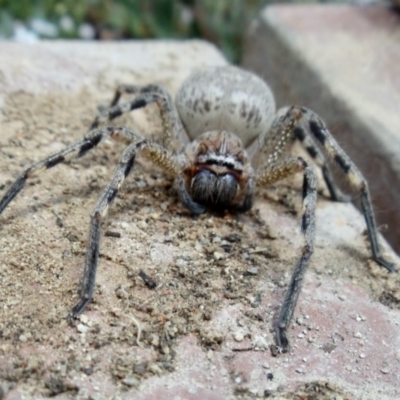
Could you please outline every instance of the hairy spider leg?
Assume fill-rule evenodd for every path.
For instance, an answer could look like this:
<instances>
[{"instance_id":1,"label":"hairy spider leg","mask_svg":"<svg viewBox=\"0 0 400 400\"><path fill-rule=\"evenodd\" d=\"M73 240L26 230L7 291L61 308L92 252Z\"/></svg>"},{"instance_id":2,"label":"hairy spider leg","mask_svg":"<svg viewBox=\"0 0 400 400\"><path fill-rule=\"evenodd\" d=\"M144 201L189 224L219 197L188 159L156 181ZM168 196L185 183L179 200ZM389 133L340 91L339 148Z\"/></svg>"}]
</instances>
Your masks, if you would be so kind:
<instances>
[{"instance_id":1,"label":"hairy spider leg","mask_svg":"<svg viewBox=\"0 0 400 400\"><path fill-rule=\"evenodd\" d=\"M67 161L75 157L81 157L96 146L104 139L108 137L117 140L131 143L124 152L119 162L117 169L96 206L91 216L89 239L83 278L81 284L80 299L71 312L69 317L75 317L82 313L91 299L93 292L98 261L100 236L100 223L114 199L124 180L131 170L137 152L139 152L159 166L167 173L175 176L181 173L181 166L175 155L160 145L145 139L140 135L126 128L110 127L92 129L84 138L61 151L53 154L27 168L16 180L0 201L0 214L22 189L28 179L59 164Z\"/></svg>"},{"instance_id":2,"label":"hairy spider leg","mask_svg":"<svg viewBox=\"0 0 400 400\"><path fill-rule=\"evenodd\" d=\"M351 196L343 193L340 189L335 182L330 168L328 162L327 158L321 150L318 145L314 136L312 136L307 128L307 124L301 123L294 129L294 134L296 138L301 144L319 168L321 168L323 177L327 188L331 196L332 200L340 202L351 202Z\"/></svg>"},{"instance_id":3,"label":"hairy spider leg","mask_svg":"<svg viewBox=\"0 0 400 400\"><path fill-rule=\"evenodd\" d=\"M315 226L315 213L317 198L317 188L318 184L314 168L301 158L289 158L266 167L256 178L257 185L269 185L294 174L302 172L304 176L302 197L303 201L303 211L301 229L303 236L303 244L301 248L301 256L293 271L278 318L276 332L278 345L283 352L287 352L289 348L289 343L286 332L293 315L294 310L300 293L303 280L311 256L314 250Z\"/></svg>"},{"instance_id":4,"label":"hairy spider leg","mask_svg":"<svg viewBox=\"0 0 400 400\"><path fill-rule=\"evenodd\" d=\"M144 107L152 103L156 104L159 110L162 123L162 145L172 152L178 152L182 150L186 138L183 127L176 109L170 95L166 89L158 85L151 84L146 86L126 85L119 85L109 107L105 107L101 108L99 113L95 118L91 126L91 130L103 123L109 122L125 113ZM123 94L132 94L136 96L129 101L121 104L117 104Z\"/></svg>"},{"instance_id":5,"label":"hairy spider leg","mask_svg":"<svg viewBox=\"0 0 400 400\"><path fill-rule=\"evenodd\" d=\"M83 276L79 293L80 297L78 301L72 309L69 316L70 320L80 315L85 309L92 298L95 284L99 253L101 234L101 223L107 213L108 209L113 202L124 181L129 174L133 167L136 156L139 153L147 158L157 165L163 168L165 172L175 176L181 172L181 168L174 155L170 152L158 144L145 139L131 132L126 128L118 128L124 131L129 132L135 136L135 140L124 151L120 159L116 169L107 186L100 197L91 215L89 237Z\"/></svg>"},{"instance_id":6,"label":"hairy spider leg","mask_svg":"<svg viewBox=\"0 0 400 400\"><path fill-rule=\"evenodd\" d=\"M116 132L116 128L110 127L106 127L102 128L97 128L88 132L83 139L75 143L60 151L49 156L44 159L37 162L27 168L16 180L0 201L0 214L22 189L28 179L39 174L44 171L54 167L55 166L76 157L80 157L84 155L90 150L97 146L105 137L113 137L113 132ZM115 135L118 136L125 136L125 140L130 142L137 136L132 136L131 133L124 130Z\"/></svg>"},{"instance_id":7,"label":"hairy spider leg","mask_svg":"<svg viewBox=\"0 0 400 400\"><path fill-rule=\"evenodd\" d=\"M334 160L345 174L351 185L360 191L361 202L371 244L372 256L376 262L386 268L389 272L394 271L394 267L380 255L374 216L367 184L361 173L337 143L319 117L312 111L302 107L295 106L279 110L270 129L259 141L254 157L260 161L256 176L256 184L260 186L266 186L299 172L303 172L304 176L303 187L303 213L301 227L304 239L304 243L301 250L302 255L294 270L279 314L276 331L278 345L284 352L288 351L289 343L286 332L294 311L300 291L303 278L313 250L315 231L315 216L317 185L317 179L313 168L300 158L290 158L279 161L283 153L295 139L302 141L305 146L309 147L308 152L315 154L315 158L319 157L320 165L329 170L324 157L313 141L317 141L324 149L329 157ZM309 126L309 132L304 130L305 122Z\"/></svg>"},{"instance_id":8,"label":"hairy spider leg","mask_svg":"<svg viewBox=\"0 0 400 400\"><path fill-rule=\"evenodd\" d=\"M377 263L385 268L390 272L396 271L393 264L387 261L381 254L378 241L376 224L373 210L372 203L367 181L354 163L339 145L322 120L316 113L306 108L301 107L292 107L293 112L301 112L303 115L304 126L308 126L309 131L326 152L329 158L336 163L336 164L343 173L346 179L353 188L359 192L362 210L366 223L373 258Z\"/></svg>"}]
</instances>

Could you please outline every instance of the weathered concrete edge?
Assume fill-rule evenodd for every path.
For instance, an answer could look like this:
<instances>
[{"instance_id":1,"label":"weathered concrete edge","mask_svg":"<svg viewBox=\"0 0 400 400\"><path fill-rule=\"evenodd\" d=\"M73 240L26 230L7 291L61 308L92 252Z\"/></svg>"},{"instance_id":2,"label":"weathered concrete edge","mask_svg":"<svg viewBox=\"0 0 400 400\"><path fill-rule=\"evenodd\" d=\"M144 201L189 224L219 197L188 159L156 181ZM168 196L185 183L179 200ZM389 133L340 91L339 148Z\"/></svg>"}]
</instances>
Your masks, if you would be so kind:
<instances>
[{"instance_id":1,"label":"weathered concrete edge","mask_svg":"<svg viewBox=\"0 0 400 400\"><path fill-rule=\"evenodd\" d=\"M378 125L378 121L372 121L364 118L353 104L342 98L330 88L328 77L322 76L304 56L296 48L293 35L283 27L275 16L275 11L278 6L267 6L260 14L259 18L254 21L249 30L245 39L244 51L242 64L246 68L255 72L268 81L274 92L278 106L290 104L299 104L308 106L322 116L329 127L333 128L335 137L363 173L370 185L371 194L377 210L385 210L385 214L377 214L378 225L389 225L393 230L385 233L385 236L393 246L397 241L397 233L393 231L396 226L400 226L400 214L396 211L400 209L400 161L393 150L393 146L400 147L397 138L389 132ZM317 103L313 93L319 94ZM292 74L296 70L296 77Z\"/></svg>"}]
</instances>

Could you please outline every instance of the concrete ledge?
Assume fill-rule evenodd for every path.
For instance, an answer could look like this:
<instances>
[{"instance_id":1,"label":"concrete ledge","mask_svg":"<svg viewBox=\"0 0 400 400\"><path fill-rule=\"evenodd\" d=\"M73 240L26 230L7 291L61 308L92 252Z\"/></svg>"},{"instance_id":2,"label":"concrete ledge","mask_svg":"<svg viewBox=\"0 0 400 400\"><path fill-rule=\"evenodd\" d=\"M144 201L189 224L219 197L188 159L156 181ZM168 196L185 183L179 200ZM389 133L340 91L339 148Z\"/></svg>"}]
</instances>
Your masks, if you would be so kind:
<instances>
[{"instance_id":1,"label":"concrete ledge","mask_svg":"<svg viewBox=\"0 0 400 400\"><path fill-rule=\"evenodd\" d=\"M65 319L74 302L85 256L89 216L123 151L122 144L107 141L83 157L34 177L0 217L0 397L9 400L28 398L83 399L221 399L247 398L390 399L399 398L400 327L400 285L398 273L389 275L370 260L363 219L351 204L338 204L322 199L318 202L315 251L289 332L293 351L275 358L268 348L274 341L272 328L302 242L300 231L300 189L285 184L259 191L253 213L220 217L208 213L194 219L178 202L169 179L151 165L139 162L116 199L105 222L94 298L76 326L69 326ZM222 65L226 62L214 46L203 42L157 42L99 43L54 42L23 45L1 42L0 197L25 166L82 138L93 120L97 105L109 102L118 83L146 84L157 81L173 93L190 71L201 65ZM162 128L156 107L149 107L117 120L155 139ZM152 291L138 275L142 269L158 283ZM384 255L400 266L400 261L383 242ZM143 330L138 344L138 323Z\"/></svg>"},{"instance_id":2,"label":"concrete ledge","mask_svg":"<svg viewBox=\"0 0 400 400\"><path fill-rule=\"evenodd\" d=\"M365 175L370 185L379 224L388 225L388 231L383 233L396 250L400 252L399 232L400 216L400 76L398 72L400 63L400 15L382 7L362 7L343 5L283 5L267 7L251 27L245 45L244 66L256 72L268 80L276 94L278 105L299 104L312 108L324 118L334 135Z\"/></svg>"}]
</instances>

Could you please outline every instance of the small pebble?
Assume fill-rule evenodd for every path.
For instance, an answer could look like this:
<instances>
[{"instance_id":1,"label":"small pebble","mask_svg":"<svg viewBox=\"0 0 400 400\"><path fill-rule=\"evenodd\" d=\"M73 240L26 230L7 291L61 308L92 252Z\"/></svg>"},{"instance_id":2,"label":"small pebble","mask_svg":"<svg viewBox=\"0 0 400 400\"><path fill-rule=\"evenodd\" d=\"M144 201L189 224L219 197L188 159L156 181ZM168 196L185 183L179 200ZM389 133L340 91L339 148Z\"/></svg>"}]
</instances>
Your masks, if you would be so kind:
<instances>
[{"instance_id":1,"label":"small pebble","mask_svg":"<svg viewBox=\"0 0 400 400\"><path fill-rule=\"evenodd\" d=\"M384 374L388 374L389 373L389 369L385 367L386 368L382 368L380 371Z\"/></svg>"},{"instance_id":2,"label":"small pebble","mask_svg":"<svg viewBox=\"0 0 400 400\"><path fill-rule=\"evenodd\" d=\"M247 273L251 275L257 275L258 273L258 268L256 267L251 267L247 269Z\"/></svg>"},{"instance_id":3,"label":"small pebble","mask_svg":"<svg viewBox=\"0 0 400 400\"><path fill-rule=\"evenodd\" d=\"M240 342L244 339L244 336L242 332L236 332L233 337L235 341Z\"/></svg>"},{"instance_id":4,"label":"small pebble","mask_svg":"<svg viewBox=\"0 0 400 400\"><path fill-rule=\"evenodd\" d=\"M146 186L147 184L145 181L141 180L137 181L136 183L139 188L142 188Z\"/></svg>"},{"instance_id":5,"label":"small pebble","mask_svg":"<svg viewBox=\"0 0 400 400\"><path fill-rule=\"evenodd\" d=\"M347 296L345 295L339 295L338 298L343 301L345 301L347 298Z\"/></svg>"},{"instance_id":6,"label":"small pebble","mask_svg":"<svg viewBox=\"0 0 400 400\"><path fill-rule=\"evenodd\" d=\"M146 229L148 227L148 223L147 225L146 221L142 220L143 221L139 221L137 224L138 227L142 229Z\"/></svg>"},{"instance_id":7,"label":"small pebble","mask_svg":"<svg viewBox=\"0 0 400 400\"><path fill-rule=\"evenodd\" d=\"M216 251L213 254L214 258L217 260L223 259L226 256L223 253Z\"/></svg>"},{"instance_id":8,"label":"small pebble","mask_svg":"<svg viewBox=\"0 0 400 400\"><path fill-rule=\"evenodd\" d=\"M125 385L133 387L134 386L138 386L139 382L139 380L134 377L126 377L128 378L124 378L122 381Z\"/></svg>"},{"instance_id":9,"label":"small pebble","mask_svg":"<svg viewBox=\"0 0 400 400\"><path fill-rule=\"evenodd\" d=\"M78 324L77 327L78 332L83 333L87 333L89 330L90 329L86 326L82 324Z\"/></svg>"},{"instance_id":10,"label":"small pebble","mask_svg":"<svg viewBox=\"0 0 400 400\"><path fill-rule=\"evenodd\" d=\"M200 242L197 241L195 245L195 250L199 252L202 252L203 251L203 247Z\"/></svg>"},{"instance_id":11,"label":"small pebble","mask_svg":"<svg viewBox=\"0 0 400 400\"><path fill-rule=\"evenodd\" d=\"M362 359L363 359L367 356L363 353L360 353L359 357Z\"/></svg>"},{"instance_id":12,"label":"small pebble","mask_svg":"<svg viewBox=\"0 0 400 400\"><path fill-rule=\"evenodd\" d=\"M27 337L23 334L22 333L19 337L19 340L22 342L26 342L27 341Z\"/></svg>"}]
</instances>

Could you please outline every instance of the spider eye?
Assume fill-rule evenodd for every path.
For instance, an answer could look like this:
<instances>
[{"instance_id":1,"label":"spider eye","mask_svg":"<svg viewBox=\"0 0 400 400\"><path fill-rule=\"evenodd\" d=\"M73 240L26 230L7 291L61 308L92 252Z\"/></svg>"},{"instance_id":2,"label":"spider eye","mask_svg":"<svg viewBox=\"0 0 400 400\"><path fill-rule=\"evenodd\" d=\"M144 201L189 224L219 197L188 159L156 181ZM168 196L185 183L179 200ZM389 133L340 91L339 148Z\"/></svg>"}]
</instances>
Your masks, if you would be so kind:
<instances>
[{"instance_id":1,"label":"spider eye","mask_svg":"<svg viewBox=\"0 0 400 400\"><path fill-rule=\"evenodd\" d=\"M229 206L235 198L238 188L238 183L236 177L231 174L216 175L216 174L207 169L202 169L193 178L191 186L193 199L202 204L207 204L219 206Z\"/></svg>"}]
</instances>

